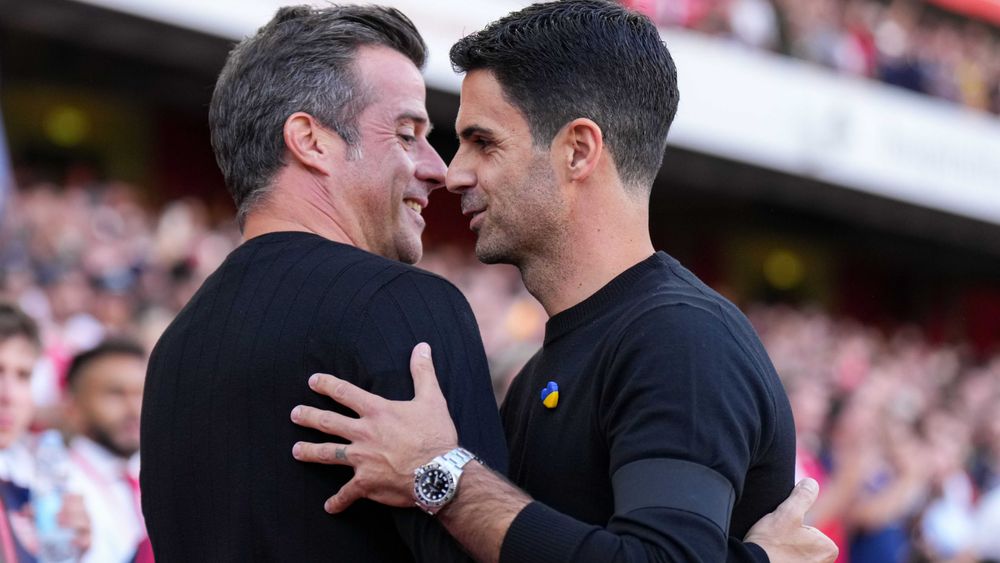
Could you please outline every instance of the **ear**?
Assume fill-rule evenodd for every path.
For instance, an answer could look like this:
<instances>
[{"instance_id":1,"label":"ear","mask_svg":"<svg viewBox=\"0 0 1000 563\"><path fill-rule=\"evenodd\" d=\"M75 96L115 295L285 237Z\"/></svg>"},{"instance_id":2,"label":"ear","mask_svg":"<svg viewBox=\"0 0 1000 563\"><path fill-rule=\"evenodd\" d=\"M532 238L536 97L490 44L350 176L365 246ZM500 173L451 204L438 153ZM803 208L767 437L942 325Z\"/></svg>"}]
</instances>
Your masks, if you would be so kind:
<instances>
[{"instance_id":1,"label":"ear","mask_svg":"<svg viewBox=\"0 0 1000 563\"><path fill-rule=\"evenodd\" d=\"M310 114L302 112L295 112L286 119L283 128L283 136L286 148L292 159L303 167L323 175L329 175L333 172L330 161L330 157L333 151L337 150L336 143L341 142L339 137L329 132Z\"/></svg>"},{"instance_id":2,"label":"ear","mask_svg":"<svg viewBox=\"0 0 1000 563\"><path fill-rule=\"evenodd\" d=\"M564 172L568 181L577 182L587 180L596 170L603 153L603 135L599 126L592 120L585 118L578 118L566 125L557 140L564 156Z\"/></svg>"}]
</instances>

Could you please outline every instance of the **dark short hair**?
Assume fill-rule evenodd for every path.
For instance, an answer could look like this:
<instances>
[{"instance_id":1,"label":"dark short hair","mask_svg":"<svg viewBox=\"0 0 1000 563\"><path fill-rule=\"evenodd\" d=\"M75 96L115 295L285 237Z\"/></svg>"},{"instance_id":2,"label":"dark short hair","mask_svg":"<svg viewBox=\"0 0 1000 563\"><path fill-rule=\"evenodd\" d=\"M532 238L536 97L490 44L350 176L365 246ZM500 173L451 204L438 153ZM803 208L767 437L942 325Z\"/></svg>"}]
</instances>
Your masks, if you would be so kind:
<instances>
[{"instance_id":1,"label":"dark short hair","mask_svg":"<svg viewBox=\"0 0 1000 563\"><path fill-rule=\"evenodd\" d=\"M41 350L41 344L38 326L34 319L27 314L17 306L8 302L0 302L0 342L4 342L10 339L20 336L28 340L37 350Z\"/></svg>"},{"instance_id":2,"label":"dark short hair","mask_svg":"<svg viewBox=\"0 0 1000 563\"><path fill-rule=\"evenodd\" d=\"M453 67L458 73L483 69L493 73L510 103L521 111L529 122L534 145L547 147L561 128L574 119L582 117L591 119L601 127L605 142L626 185L646 190L653 182L662 162L668 132L676 111L679 97L675 65L656 28L648 18L616 4L600 0L562 0L555 2L535 4L513 13L462 39L452 47L450 54Z\"/></svg>"},{"instance_id":3,"label":"dark short hair","mask_svg":"<svg viewBox=\"0 0 1000 563\"><path fill-rule=\"evenodd\" d=\"M81 375L91 363L99 359L111 356L122 356L131 357L142 360L146 360L146 353L144 347L136 341L125 338L111 338L102 342L97 346L74 356L69 365L66 376L66 382L69 390L75 390Z\"/></svg>"},{"instance_id":4,"label":"dark short hair","mask_svg":"<svg viewBox=\"0 0 1000 563\"><path fill-rule=\"evenodd\" d=\"M215 86L209 113L211 138L217 161L236 206L241 227L248 211L265 196L275 174L285 163L284 124L288 116L299 111L309 113L323 125L338 134L350 146L355 146L359 137L356 123L358 115L371 101L371 94L355 75L354 56L358 47L366 45L387 46L405 55L420 69L426 60L426 45L410 20L398 10L376 6L335 6L316 8L302 5L280 8L270 22L240 43L231 51Z\"/></svg>"}]
</instances>

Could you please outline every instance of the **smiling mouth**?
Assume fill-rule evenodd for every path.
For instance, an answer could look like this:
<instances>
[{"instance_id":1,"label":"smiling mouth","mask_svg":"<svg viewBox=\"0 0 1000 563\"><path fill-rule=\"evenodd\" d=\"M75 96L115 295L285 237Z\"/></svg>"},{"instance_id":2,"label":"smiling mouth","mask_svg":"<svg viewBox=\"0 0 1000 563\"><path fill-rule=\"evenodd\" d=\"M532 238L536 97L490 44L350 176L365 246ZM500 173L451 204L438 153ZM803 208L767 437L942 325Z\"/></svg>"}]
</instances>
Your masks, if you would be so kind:
<instances>
[{"instance_id":1,"label":"smiling mouth","mask_svg":"<svg viewBox=\"0 0 1000 563\"><path fill-rule=\"evenodd\" d=\"M421 203L411 199L404 200L404 204L418 214L421 214L424 207Z\"/></svg>"}]
</instances>

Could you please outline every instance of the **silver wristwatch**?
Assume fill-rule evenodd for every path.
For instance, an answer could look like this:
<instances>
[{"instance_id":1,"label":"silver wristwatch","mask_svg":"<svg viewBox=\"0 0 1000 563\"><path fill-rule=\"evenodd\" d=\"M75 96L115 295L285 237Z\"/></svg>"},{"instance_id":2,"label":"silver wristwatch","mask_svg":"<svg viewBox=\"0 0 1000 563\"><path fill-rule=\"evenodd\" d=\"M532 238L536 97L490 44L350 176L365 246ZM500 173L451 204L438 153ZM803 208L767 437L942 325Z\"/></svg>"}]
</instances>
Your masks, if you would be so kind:
<instances>
[{"instance_id":1,"label":"silver wristwatch","mask_svg":"<svg viewBox=\"0 0 1000 563\"><path fill-rule=\"evenodd\" d=\"M467 450L459 447L435 458L430 462L414 470L414 494L416 505L429 514L434 515L446 505L455 497L463 468L472 460L479 460L476 456Z\"/></svg>"}]
</instances>

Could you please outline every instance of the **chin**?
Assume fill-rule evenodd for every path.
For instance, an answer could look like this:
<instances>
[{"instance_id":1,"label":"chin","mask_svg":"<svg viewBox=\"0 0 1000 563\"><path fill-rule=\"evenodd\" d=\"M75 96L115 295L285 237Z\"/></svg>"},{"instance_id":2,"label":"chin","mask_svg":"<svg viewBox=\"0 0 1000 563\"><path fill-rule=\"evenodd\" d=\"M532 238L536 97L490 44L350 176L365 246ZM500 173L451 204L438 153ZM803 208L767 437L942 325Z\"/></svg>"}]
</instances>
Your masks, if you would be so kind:
<instances>
[{"instance_id":1,"label":"chin","mask_svg":"<svg viewBox=\"0 0 1000 563\"><path fill-rule=\"evenodd\" d=\"M397 253L398 259L401 262L412 265L420 261L422 257L422 245L419 244L414 247L399 248Z\"/></svg>"},{"instance_id":2,"label":"chin","mask_svg":"<svg viewBox=\"0 0 1000 563\"><path fill-rule=\"evenodd\" d=\"M514 257L508 249L500 248L485 242L480 238L477 242L475 249L475 253L478 260L484 264L516 264Z\"/></svg>"}]
</instances>

